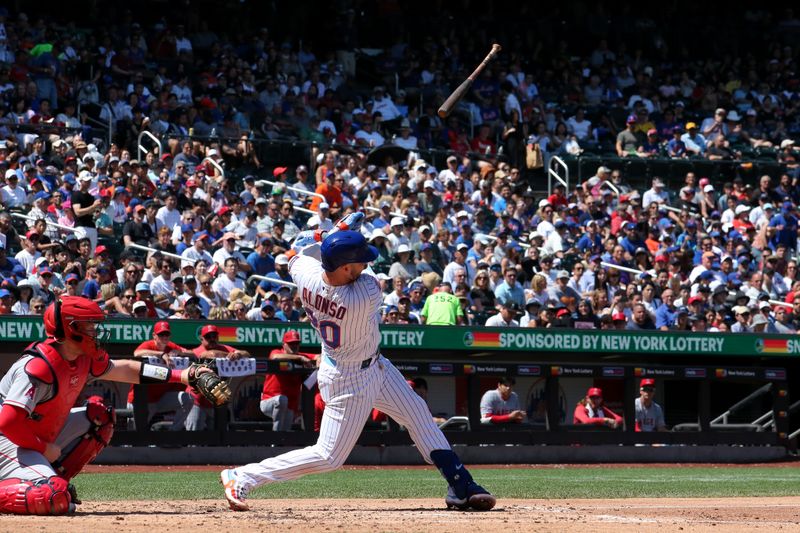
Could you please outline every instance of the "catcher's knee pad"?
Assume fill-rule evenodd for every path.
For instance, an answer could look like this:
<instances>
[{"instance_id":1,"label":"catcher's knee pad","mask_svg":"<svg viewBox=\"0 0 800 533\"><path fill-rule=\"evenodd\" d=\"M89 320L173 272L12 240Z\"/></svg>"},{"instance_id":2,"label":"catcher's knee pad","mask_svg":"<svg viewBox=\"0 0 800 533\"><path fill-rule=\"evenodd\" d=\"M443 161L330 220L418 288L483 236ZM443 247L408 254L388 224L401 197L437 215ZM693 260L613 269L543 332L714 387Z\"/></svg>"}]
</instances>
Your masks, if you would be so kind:
<instances>
[{"instance_id":1,"label":"catcher's knee pad","mask_svg":"<svg viewBox=\"0 0 800 533\"><path fill-rule=\"evenodd\" d=\"M89 431L81 437L76 445L53 465L56 471L68 481L80 472L85 465L94 459L101 450L109 444L114 432L115 414L113 407L105 405L98 396L92 396L86 401L86 414L91 424Z\"/></svg>"},{"instance_id":2,"label":"catcher's knee pad","mask_svg":"<svg viewBox=\"0 0 800 533\"><path fill-rule=\"evenodd\" d=\"M74 507L67 480L56 476L36 481L25 481L18 478L12 478L0 481L0 513L8 513L28 515L63 515L73 511Z\"/></svg>"}]
</instances>

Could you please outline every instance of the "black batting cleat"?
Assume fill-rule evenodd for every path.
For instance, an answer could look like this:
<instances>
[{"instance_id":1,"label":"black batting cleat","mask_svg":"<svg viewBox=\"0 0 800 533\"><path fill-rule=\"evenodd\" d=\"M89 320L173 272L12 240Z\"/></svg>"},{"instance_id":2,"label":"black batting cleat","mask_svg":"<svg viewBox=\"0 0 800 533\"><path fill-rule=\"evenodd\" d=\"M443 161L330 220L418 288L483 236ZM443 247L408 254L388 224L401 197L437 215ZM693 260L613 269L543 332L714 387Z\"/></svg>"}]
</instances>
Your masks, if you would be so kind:
<instances>
[{"instance_id":1,"label":"black batting cleat","mask_svg":"<svg viewBox=\"0 0 800 533\"><path fill-rule=\"evenodd\" d=\"M478 511L490 511L496 504L496 498L479 485L473 482L468 485L466 493L463 497L459 498L453 487L449 487L445 502L448 509L466 511L470 509Z\"/></svg>"}]
</instances>

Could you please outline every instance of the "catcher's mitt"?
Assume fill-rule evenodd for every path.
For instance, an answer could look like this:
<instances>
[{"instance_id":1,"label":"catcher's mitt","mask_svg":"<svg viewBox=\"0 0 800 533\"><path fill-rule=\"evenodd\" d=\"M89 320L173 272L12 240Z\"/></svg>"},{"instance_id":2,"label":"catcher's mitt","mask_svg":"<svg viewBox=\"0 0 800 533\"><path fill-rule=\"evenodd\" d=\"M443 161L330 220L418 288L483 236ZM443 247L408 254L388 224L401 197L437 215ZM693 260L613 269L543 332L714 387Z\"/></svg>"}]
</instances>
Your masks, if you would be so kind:
<instances>
[{"instance_id":1,"label":"catcher's mitt","mask_svg":"<svg viewBox=\"0 0 800 533\"><path fill-rule=\"evenodd\" d=\"M189 366L188 381L189 385L199 392L214 406L220 406L229 402L231 397L231 391L227 382L222 379L216 372L216 366L212 363L194 363ZM202 373L201 369L208 369Z\"/></svg>"}]
</instances>

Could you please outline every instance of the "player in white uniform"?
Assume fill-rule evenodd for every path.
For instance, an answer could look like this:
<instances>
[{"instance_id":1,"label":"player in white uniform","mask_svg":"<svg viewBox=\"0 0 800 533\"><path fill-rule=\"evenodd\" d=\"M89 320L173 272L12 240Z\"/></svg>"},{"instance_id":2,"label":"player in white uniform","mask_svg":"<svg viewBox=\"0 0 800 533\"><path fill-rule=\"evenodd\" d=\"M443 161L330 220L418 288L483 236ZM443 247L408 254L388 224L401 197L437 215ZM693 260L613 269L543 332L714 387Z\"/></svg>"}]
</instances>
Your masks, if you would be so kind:
<instances>
[{"instance_id":1,"label":"player in white uniform","mask_svg":"<svg viewBox=\"0 0 800 533\"><path fill-rule=\"evenodd\" d=\"M655 380L651 378L643 378L640 383L640 397L635 399L635 431L640 432L667 431L662 407L653 400L655 392Z\"/></svg>"},{"instance_id":2,"label":"player in white uniform","mask_svg":"<svg viewBox=\"0 0 800 533\"><path fill-rule=\"evenodd\" d=\"M325 240L320 232L307 231L299 234L294 246L302 249L302 254L291 258L290 270L308 316L322 338L322 349L318 380L321 395L326 404L321 424L320 436L316 444L261 461L221 472L226 498L234 511L246 511L249 507L245 500L250 490L267 483L290 480L304 475L327 472L339 468L350 454L373 407L389 415L406 428L426 462L435 464L450 485L445 501L449 508L487 510L495 507L495 498L473 480L434 421L427 405L408 385L405 378L379 351L380 335L379 328L382 294L377 278L364 270L379 254L358 231L364 214L358 213L346 217ZM321 254L321 262L312 256Z\"/></svg>"}]
</instances>

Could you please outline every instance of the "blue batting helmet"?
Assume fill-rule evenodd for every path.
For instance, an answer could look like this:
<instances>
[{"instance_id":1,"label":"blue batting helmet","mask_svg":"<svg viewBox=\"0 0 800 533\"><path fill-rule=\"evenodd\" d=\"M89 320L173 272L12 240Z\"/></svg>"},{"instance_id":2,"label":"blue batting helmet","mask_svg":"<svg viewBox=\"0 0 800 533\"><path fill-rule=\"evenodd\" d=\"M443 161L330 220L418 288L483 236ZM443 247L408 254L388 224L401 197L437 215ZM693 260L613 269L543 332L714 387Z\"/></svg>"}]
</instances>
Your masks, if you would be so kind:
<instances>
[{"instance_id":1,"label":"blue batting helmet","mask_svg":"<svg viewBox=\"0 0 800 533\"><path fill-rule=\"evenodd\" d=\"M326 271L331 272L343 265L351 263L368 263L376 259L378 255L378 250L374 246L368 245L364 236L359 231L343 230L331 234L322 242L321 249L321 254L322 266Z\"/></svg>"}]
</instances>

